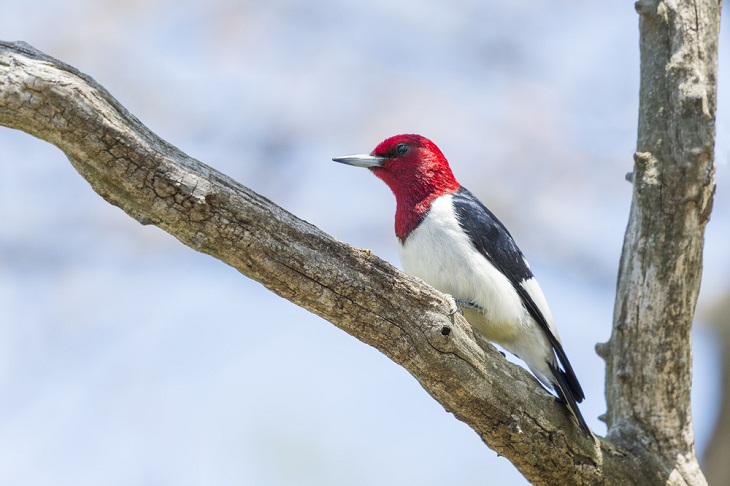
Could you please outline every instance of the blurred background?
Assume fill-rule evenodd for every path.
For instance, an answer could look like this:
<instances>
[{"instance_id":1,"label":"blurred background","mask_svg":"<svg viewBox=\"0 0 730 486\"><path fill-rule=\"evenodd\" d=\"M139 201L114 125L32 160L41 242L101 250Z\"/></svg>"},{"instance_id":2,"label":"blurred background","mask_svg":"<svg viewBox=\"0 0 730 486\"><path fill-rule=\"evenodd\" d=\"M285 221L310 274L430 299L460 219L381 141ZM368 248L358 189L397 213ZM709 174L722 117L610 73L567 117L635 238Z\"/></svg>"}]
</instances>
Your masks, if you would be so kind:
<instances>
[{"instance_id":1,"label":"blurred background","mask_svg":"<svg viewBox=\"0 0 730 486\"><path fill-rule=\"evenodd\" d=\"M92 76L159 136L338 238L399 265L393 233L394 200L387 187L366 171L332 163L331 156L369 151L386 136L410 132L428 136L442 148L459 179L502 218L530 260L555 315L565 346L588 396L582 408L590 426L604 434L604 364L593 348L610 337L616 274L632 191L624 176L632 168L636 134L639 74L638 19L631 2L527 1L359 1L108 0L2 0L1 39L22 40ZM20 132L0 127L0 484L47 485L213 485L525 484L513 465L487 448L475 433L442 409L400 366L321 319L272 294L218 261L190 250L156 227L143 227L95 194L56 148ZM727 25L722 28L717 147L717 196L707 235L704 278L695 333L694 418L698 453L704 455L720 410L721 348L704 311L722 301L730 288L728 185Z\"/></svg>"}]
</instances>

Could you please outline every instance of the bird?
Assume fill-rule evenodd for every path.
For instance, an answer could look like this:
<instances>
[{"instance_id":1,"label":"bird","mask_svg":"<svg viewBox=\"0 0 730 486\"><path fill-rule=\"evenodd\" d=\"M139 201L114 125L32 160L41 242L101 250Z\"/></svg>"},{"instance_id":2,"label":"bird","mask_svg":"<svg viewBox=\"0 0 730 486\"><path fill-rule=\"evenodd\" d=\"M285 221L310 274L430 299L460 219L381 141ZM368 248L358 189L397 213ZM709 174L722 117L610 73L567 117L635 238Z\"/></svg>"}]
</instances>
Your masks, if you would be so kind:
<instances>
[{"instance_id":1,"label":"bird","mask_svg":"<svg viewBox=\"0 0 730 486\"><path fill-rule=\"evenodd\" d=\"M590 430L577 404L584 400L585 395L562 344L548 303L526 259L503 223L476 197L457 181L446 158L436 144L427 138L416 134L401 134L385 139L371 153L333 157L333 161L353 166L367 168L390 188L396 199L395 226L398 254L405 272L420 279L452 297L456 308L479 333L522 360L542 384L563 402L580 427L590 435Z\"/></svg>"}]
</instances>

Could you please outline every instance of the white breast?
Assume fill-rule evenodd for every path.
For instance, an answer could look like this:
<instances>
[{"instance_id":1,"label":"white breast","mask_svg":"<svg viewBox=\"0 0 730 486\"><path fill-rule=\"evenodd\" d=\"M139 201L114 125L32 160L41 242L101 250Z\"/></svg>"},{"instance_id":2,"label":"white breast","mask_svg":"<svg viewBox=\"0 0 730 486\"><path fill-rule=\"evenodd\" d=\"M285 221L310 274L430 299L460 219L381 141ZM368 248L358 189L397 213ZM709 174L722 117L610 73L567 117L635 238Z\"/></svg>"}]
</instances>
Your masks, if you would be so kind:
<instances>
[{"instance_id":1,"label":"white breast","mask_svg":"<svg viewBox=\"0 0 730 486\"><path fill-rule=\"evenodd\" d=\"M532 321L512 285L490 262L475 249L468 237L461 229L453 209L451 194L434 199L424 220L407 238L405 242L398 244L399 255L405 271L457 299L475 303L484 310L483 314L467 312L466 316L472 324L489 339L501 344L509 343L527 327L532 327Z\"/></svg>"}]
</instances>

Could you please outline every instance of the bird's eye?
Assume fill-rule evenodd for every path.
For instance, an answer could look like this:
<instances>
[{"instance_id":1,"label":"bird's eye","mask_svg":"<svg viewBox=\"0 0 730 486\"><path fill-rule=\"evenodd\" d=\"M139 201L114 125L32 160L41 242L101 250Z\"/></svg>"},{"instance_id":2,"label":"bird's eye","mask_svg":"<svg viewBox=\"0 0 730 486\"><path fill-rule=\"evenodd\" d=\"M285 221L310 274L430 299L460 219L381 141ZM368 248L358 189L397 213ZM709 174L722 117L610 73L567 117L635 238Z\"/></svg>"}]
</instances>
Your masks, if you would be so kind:
<instances>
[{"instance_id":1,"label":"bird's eye","mask_svg":"<svg viewBox=\"0 0 730 486\"><path fill-rule=\"evenodd\" d=\"M410 146L405 143L401 143L396 146L396 147L395 151L398 156L402 156L407 154L410 150Z\"/></svg>"}]
</instances>

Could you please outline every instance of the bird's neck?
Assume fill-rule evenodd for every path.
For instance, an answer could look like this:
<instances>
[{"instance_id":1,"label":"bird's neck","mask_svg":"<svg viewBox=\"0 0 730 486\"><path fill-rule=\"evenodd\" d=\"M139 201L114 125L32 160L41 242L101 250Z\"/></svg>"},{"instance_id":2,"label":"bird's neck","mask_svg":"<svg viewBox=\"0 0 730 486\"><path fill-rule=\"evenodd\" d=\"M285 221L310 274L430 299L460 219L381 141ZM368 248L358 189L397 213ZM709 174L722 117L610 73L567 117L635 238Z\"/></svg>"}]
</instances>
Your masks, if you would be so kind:
<instances>
[{"instance_id":1,"label":"bird's neck","mask_svg":"<svg viewBox=\"0 0 730 486\"><path fill-rule=\"evenodd\" d=\"M395 231L396 235L401 242L405 242L408 237L421 223L428 213L434 200L441 196L455 192L459 187L459 185L441 187L439 191L431 191L420 193L417 191L410 191L406 194L396 194L396 198Z\"/></svg>"},{"instance_id":2,"label":"bird's neck","mask_svg":"<svg viewBox=\"0 0 730 486\"><path fill-rule=\"evenodd\" d=\"M435 159L429 163L421 162L414 171L412 166L404 165L397 165L386 170L378 168L371 169L375 175L384 181L390 188L395 196L397 205L395 220L395 228L396 236L404 242L410 233L417 228L430 209L432 201L443 195L452 193L459 189L459 185L445 160Z\"/></svg>"}]
</instances>

